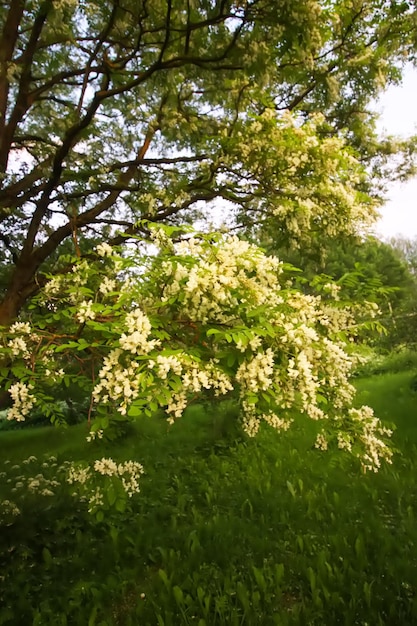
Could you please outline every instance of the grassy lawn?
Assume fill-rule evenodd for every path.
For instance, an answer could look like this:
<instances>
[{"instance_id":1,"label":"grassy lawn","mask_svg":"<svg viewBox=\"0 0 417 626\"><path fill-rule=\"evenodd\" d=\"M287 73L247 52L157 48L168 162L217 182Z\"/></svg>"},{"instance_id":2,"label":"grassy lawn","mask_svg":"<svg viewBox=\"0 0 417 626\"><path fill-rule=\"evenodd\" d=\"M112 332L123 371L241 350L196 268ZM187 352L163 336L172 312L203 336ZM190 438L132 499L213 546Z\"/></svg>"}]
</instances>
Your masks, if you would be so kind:
<instances>
[{"instance_id":1,"label":"grassy lawn","mask_svg":"<svg viewBox=\"0 0 417 626\"><path fill-rule=\"evenodd\" d=\"M241 439L231 426L232 418L227 411L208 417L201 408L195 407L170 429L162 417L138 420L128 437L112 445L85 443L86 425L62 429L45 428L0 433L2 452L0 498L13 500L20 491L15 485L29 473L41 474L50 481L62 461L111 455L115 460L136 459L145 466L141 493L132 503L132 511L98 524L91 521L83 504L60 493L54 497L28 495L20 504L22 515L2 518L0 534L0 624L178 626L184 624L211 625L402 625L417 625L417 393L410 388L411 373L400 373L358 380L359 401L373 406L380 417L396 424L394 444L399 451L392 466L383 468L379 474L365 475L347 456L313 450L315 424L299 419L291 432L282 435L265 428L255 440ZM47 456L56 455L57 464ZM36 460L22 462L32 455Z\"/></svg>"}]
</instances>

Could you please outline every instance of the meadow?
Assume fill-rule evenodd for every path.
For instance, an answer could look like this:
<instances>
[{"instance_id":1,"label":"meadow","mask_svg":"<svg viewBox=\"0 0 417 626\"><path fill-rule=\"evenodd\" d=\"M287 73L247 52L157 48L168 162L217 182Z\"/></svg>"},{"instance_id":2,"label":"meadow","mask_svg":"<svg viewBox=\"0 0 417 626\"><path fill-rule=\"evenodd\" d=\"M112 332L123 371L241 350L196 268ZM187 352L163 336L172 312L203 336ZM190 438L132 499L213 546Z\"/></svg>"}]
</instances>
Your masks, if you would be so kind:
<instances>
[{"instance_id":1,"label":"meadow","mask_svg":"<svg viewBox=\"0 0 417 626\"><path fill-rule=\"evenodd\" d=\"M194 406L171 428L161 415L138 419L127 434L115 443L86 443L87 426L83 423L66 429L46 427L0 433L0 498L16 504L22 513L14 516L12 504L4 506L0 523L0 625L176 626L252 626L327 625L364 626L417 625L417 392L414 388L415 371L407 370L357 378L358 402L372 405L381 419L397 426L392 441L397 451L392 465L383 467L378 474L362 474L358 464L345 453L314 450L315 424L297 416L295 427L283 435L266 428L253 440L242 436L235 426L236 411L232 405L223 405L216 414ZM67 461L109 455L117 460L136 459L145 466L140 493L132 502L132 511L111 515L98 524L87 514L85 504L69 497L59 485L59 468ZM29 490L30 480L37 480L41 489Z\"/></svg>"}]
</instances>

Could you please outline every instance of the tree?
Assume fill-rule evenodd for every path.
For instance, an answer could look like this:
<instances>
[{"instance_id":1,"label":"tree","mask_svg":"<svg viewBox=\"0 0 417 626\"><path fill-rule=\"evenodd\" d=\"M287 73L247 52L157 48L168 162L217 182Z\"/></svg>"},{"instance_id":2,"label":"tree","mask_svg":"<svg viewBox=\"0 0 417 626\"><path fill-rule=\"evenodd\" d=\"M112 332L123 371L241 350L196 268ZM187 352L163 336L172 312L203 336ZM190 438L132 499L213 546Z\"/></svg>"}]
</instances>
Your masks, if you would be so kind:
<instances>
[{"instance_id":1,"label":"tree","mask_svg":"<svg viewBox=\"0 0 417 626\"><path fill-rule=\"evenodd\" d=\"M398 236L390 238L388 243L400 259L400 260L406 264L410 272L417 278L417 236L412 239Z\"/></svg>"},{"instance_id":2,"label":"tree","mask_svg":"<svg viewBox=\"0 0 417 626\"><path fill-rule=\"evenodd\" d=\"M71 247L80 257L90 252L97 240L119 245L137 233L148 234L144 220L167 223L186 223L203 214L208 221L216 199L234 206L237 225L250 231L263 224L282 238L308 246L310 232L334 234L353 231L365 224L374 211L367 171L382 176L390 152L412 149L413 141L400 146L377 140L368 103L386 85L400 80L402 62L415 59L415 14L411 1L364 0L327 2L296 0L276 4L265 0L204 0L184 3L178 0L96 0L8 0L0 6L0 219L6 283L0 308L0 324L9 326L24 305L46 280L44 273L69 269L59 260Z\"/></svg>"},{"instance_id":3,"label":"tree","mask_svg":"<svg viewBox=\"0 0 417 626\"><path fill-rule=\"evenodd\" d=\"M405 265L411 278L411 285L407 291L407 297L395 322L394 337L397 343L400 343L416 347L417 314L417 238L409 239L402 237L393 237L388 242L393 254L395 254L401 263Z\"/></svg>"},{"instance_id":4,"label":"tree","mask_svg":"<svg viewBox=\"0 0 417 626\"><path fill-rule=\"evenodd\" d=\"M270 251L287 260L296 266L303 268L302 281L304 289L322 288L329 280L336 283L340 290L340 298L346 302L355 302L372 301L378 305L384 326L388 332L386 339L374 337L373 342L391 345L402 341L398 332L399 319L410 314L410 305L415 298L416 282L404 259L401 259L392 246L371 236L365 237L336 237L326 241L322 239L320 249L316 246L314 250L304 249L278 249L274 241L265 242ZM366 337L369 341L369 332Z\"/></svg>"}]
</instances>

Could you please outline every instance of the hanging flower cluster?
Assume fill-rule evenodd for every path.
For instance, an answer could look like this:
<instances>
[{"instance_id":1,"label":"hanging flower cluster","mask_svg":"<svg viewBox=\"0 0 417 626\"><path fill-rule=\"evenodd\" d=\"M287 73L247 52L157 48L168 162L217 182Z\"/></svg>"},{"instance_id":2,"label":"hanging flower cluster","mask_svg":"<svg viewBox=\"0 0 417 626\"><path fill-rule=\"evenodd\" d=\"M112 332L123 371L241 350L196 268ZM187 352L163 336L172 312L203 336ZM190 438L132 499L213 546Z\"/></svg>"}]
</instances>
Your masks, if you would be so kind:
<instances>
[{"instance_id":1,"label":"hanging flower cluster","mask_svg":"<svg viewBox=\"0 0 417 626\"><path fill-rule=\"evenodd\" d=\"M243 427L250 436L256 435L263 421L278 430L287 430L298 412L324 424L315 446L326 450L332 443L360 458L364 469L378 470L382 459L390 461L392 452L385 442L389 433L366 407L351 409L355 390L349 381L352 364L345 343L353 313L340 307L337 290L329 288L323 297L304 294L294 288L285 267L277 258L268 256L258 247L234 236L221 234L195 235L175 244L165 234L154 238L160 249L155 256L122 258L103 245L99 249L96 264L75 263L74 271L59 280L53 279L53 288L47 286L42 296L45 306L51 308L54 321L62 314L62 333L53 335L43 317L43 329L26 325L14 329L8 349L24 358L26 353L34 350L34 339L30 348L30 337L36 337L37 357L30 375L26 369L21 381L9 389L15 403L10 417L23 420L43 383L42 372L64 370L64 381L79 382L91 393L90 416L94 416L90 439L98 432L102 438L113 415L132 416L164 408L170 422L180 417L189 403L205 397L214 402L232 394L240 405ZM81 363L81 370L74 369L74 361ZM25 343L18 349L18 337ZM108 268L103 278L103 263Z\"/></svg>"}]
</instances>

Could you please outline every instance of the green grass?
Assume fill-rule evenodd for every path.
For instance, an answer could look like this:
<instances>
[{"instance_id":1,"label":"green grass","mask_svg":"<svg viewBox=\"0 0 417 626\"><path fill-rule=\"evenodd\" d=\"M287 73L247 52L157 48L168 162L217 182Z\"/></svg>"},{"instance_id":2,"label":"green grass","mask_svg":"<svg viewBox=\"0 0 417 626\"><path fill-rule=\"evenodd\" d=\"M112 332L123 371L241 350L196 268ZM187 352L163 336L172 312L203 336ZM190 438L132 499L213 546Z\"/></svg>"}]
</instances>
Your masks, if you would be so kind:
<instances>
[{"instance_id":1,"label":"green grass","mask_svg":"<svg viewBox=\"0 0 417 626\"><path fill-rule=\"evenodd\" d=\"M394 442L399 451L392 466L383 468L378 475L361 475L359 467L346 456L313 450L314 426L300 419L293 430L283 436L265 428L255 440L240 439L230 424L233 416L226 411L211 418L195 406L170 429L161 417L139 420L130 435L110 447L85 444L86 427L78 425L65 430L43 429L0 433L0 443L6 463L0 495L13 499L17 474L36 469L50 478L56 466L42 467L42 461L23 464L24 457L55 453L59 463L67 459L93 458L111 453L115 459L134 458L144 464L146 474L131 513L113 517L111 523L93 524L82 504L59 495L55 498L28 497L21 516L3 521L0 538L0 624L178 626L184 624L203 626L232 625L417 625L417 497L415 486L417 460L417 393L410 389L410 372L358 380L359 400L375 407L381 417L397 424Z\"/></svg>"},{"instance_id":2,"label":"green grass","mask_svg":"<svg viewBox=\"0 0 417 626\"><path fill-rule=\"evenodd\" d=\"M370 404L380 419L395 422L397 430L394 436L394 440L402 448L408 444L413 445L417 442L417 391L412 390L411 385L416 376L416 372L405 371L397 373L393 373L389 375L381 375L357 380L355 384L358 391L357 400L359 404Z\"/></svg>"}]
</instances>

